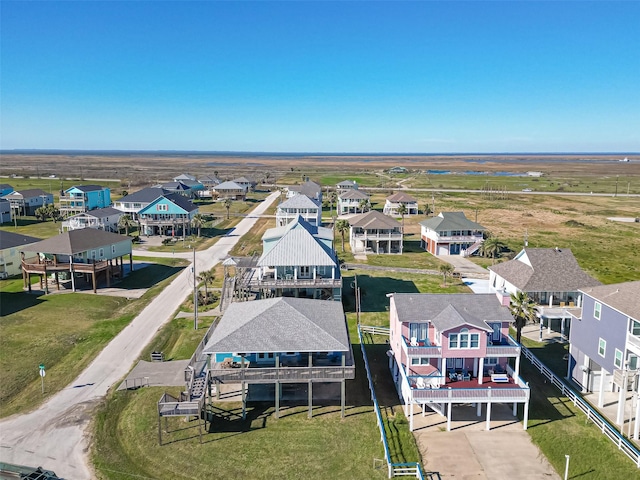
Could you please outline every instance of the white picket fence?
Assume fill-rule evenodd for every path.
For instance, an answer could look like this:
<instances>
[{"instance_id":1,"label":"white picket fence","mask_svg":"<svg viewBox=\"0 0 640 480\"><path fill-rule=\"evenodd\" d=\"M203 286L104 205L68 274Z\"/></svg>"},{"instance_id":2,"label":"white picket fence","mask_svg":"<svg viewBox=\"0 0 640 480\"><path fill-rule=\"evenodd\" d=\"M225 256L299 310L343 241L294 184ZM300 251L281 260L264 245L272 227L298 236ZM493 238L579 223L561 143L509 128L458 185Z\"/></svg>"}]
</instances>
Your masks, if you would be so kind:
<instances>
[{"instance_id":1,"label":"white picket fence","mask_svg":"<svg viewBox=\"0 0 640 480\"><path fill-rule=\"evenodd\" d=\"M592 407L577 393L547 367L534 355L526 347L522 346L522 354L547 378L561 391L563 395L570 399L576 407L580 409L587 417L587 419L594 423L601 431L608 438L626 455L640 468L640 451L613 426Z\"/></svg>"}]
</instances>

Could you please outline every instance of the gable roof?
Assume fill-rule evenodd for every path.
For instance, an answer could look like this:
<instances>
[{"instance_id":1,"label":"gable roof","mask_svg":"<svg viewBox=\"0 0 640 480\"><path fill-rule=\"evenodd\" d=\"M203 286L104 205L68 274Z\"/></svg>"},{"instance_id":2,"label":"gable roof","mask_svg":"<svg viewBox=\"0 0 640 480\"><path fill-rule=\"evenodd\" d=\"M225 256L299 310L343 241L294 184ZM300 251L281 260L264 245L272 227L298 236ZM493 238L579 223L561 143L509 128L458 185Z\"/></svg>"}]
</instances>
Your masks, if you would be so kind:
<instances>
[{"instance_id":1,"label":"gable roof","mask_svg":"<svg viewBox=\"0 0 640 480\"><path fill-rule=\"evenodd\" d=\"M0 184L0 190L9 190L13 191L14 188L11 185L7 184Z\"/></svg>"},{"instance_id":2,"label":"gable roof","mask_svg":"<svg viewBox=\"0 0 640 480\"><path fill-rule=\"evenodd\" d=\"M329 228L313 225L306 221L299 215L296 220L291 222L284 226L271 228L266 230L262 237L262 241L276 239L280 238L286 234L286 232L294 228L299 224L303 224L305 229L313 234L315 237L326 240L333 240L334 236L333 230Z\"/></svg>"},{"instance_id":3,"label":"gable roof","mask_svg":"<svg viewBox=\"0 0 640 480\"><path fill-rule=\"evenodd\" d=\"M194 181L196 180L196 177L192 175L185 173L173 178L174 181L181 181L185 180Z\"/></svg>"},{"instance_id":4,"label":"gable roof","mask_svg":"<svg viewBox=\"0 0 640 480\"><path fill-rule=\"evenodd\" d=\"M162 183L160 187L167 190L172 191L187 191L191 189L192 188L183 181L175 181L173 182L168 182L163 184Z\"/></svg>"},{"instance_id":5,"label":"gable roof","mask_svg":"<svg viewBox=\"0 0 640 480\"><path fill-rule=\"evenodd\" d=\"M213 176L206 175L201 177L197 180L201 183L212 183L217 184L221 183L221 180L214 176Z\"/></svg>"},{"instance_id":6,"label":"gable roof","mask_svg":"<svg viewBox=\"0 0 640 480\"><path fill-rule=\"evenodd\" d=\"M245 191L246 189L241 185L233 181L226 181L222 183L221 183L214 187L214 190L218 191L219 190L240 190Z\"/></svg>"},{"instance_id":7,"label":"gable roof","mask_svg":"<svg viewBox=\"0 0 640 480\"><path fill-rule=\"evenodd\" d=\"M602 283L590 276L581 269L570 249L536 248L524 248L513 260L487 267L520 290L526 292L569 292L588 287L598 286Z\"/></svg>"},{"instance_id":8,"label":"gable roof","mask_svg":"<svg viewBox=\"0 0 640 480\"><path fill-rule=\"evenodd\" d=\"M348 219L349 224L354 227L360 227L364 229L391 229L400 228L401 224L394 219L378 211L372 210L371 211L356 215Z\"/></svg>"},{"instance_id":9,"label":"gable roof","mask_svg":"<svg viewBox=\"0 0 640 480\"><path fill-rule=\"evenodd\" d=\"M255 184L255 181L251 180L244 176L242 176L240 177L232 180L237 183L242 183Z\"/></svg>"},{"instance_id":10,"label":"gable roof","mask_svg":"<svg viewBox=\"0 0 640 480\"><path fill-rule=\"evenodd\" d=\"M310 197L315 197L321 194L321 186L315 182L307 180L303 184L299 185L293 185L287 187L289 191L294 191L298 193L306 195Z\"/></svg>"},{"instance_id":11,"label":"gable roof","mask_svg":"<svg viewBox=\"0 0 640 480\"><path fill-rule=\"evenodd\" d=\"M351 187L357 185L357 182L350 180L346 179L348 180L344 180L336 184L336 186L340 187L342 186Z\"/></svg>"},{"instance_id":12,"label":"gable roof","mask_svg":"<svg viewBox=\"0 0 640 480\"><path fill-rule=\"evenodd\" d=\"M230 304L203 350L204 354L235 352L257 353L300 352L317 352L350 351L350 344L343 309L341 302L286 297L249 301Z\"/></svg>"},{"instance_id":13,"label":"gable roof","mask_svg":"<svg viewBox=\"0 0 640 480\"><path fill-rule=\"evenodd\" d=\"M294 195L294 196L286 200L277 207L280 208L314 208L318 209L319 207L318 203L309 197L305 195Z\"/></svg>"},{"instance_id":14,"label":"gable roof","mask_svg":"<svg viewBox=\"0 0 640 480\"><path fill-rule=\"evenodd\" d=\"M463 212L441 212L438 216L430 218L421 222L420 225L428 229L435 231L469 230L478 230L482 231L487 230L482 225L467 219Z\"/></svg>"},{"instance_id":15,"label":"gable roof","mask_svg":"<svg viewBox=\"0 0 640 480\"><path fill-rule=\"evenodd\" d=\"M581 289L582 292L593 298L597 301L610 307L625 315L640 321L640 281L628 282L608 285L604 285Z\"/></svg>"},{"instance_id":16,"label":"gable roof","mask_svg":"<svg viewBox=\"0 0 640 480\"><path fill-rule=\"evenodd\" d=\"M397 192L387 197L386 200L390 202L397 203L417 203L416 199L410 195L404 192Z\"/></svg>"},{"instance_id":17,"label":"gable roof","mask_svg":"<svg viewBox=\"0 0 640 480\"><path fill-rule=\"evenodd\" d=\"M188 199L182 195L177 193L169 193L171 194L166 194L157 198L142 209L140 210L139 214L145 214L147 210L152 208L155 205L165 199L170 202L176 205L186 212L191 212L199 208Z\"/></svg>"},{"instance_id":18,"label":"gable roof","mask_svg":"<svg viewBox=\"0 0 640 480\"><path fill-rule=\"evenodd\" d=\"M25 235L2 230L0 230L0 250L24 246L35 243L40 241L41 239Z\"/></svg>"},{"instance_id":19,"label":"gable roof","mask_svg":"<svg viewBox=\"0 0 640 480\"><path fill-rule=\"evenodd\" d=\"M95 191L99 191L103 190L107 188L99 185L81 185L75 186L75 185L65 190L65 192L69 192L71 190L76 189L86 193L86 192Z\"/></svg>"},{"instance_id":20,"label":"gable roof","mask_svg":"<svg viewBox=\"0 0 640 480\"><path fill-rule=\"evenodd\" d=\"M362 191L355 189L351 189L353 190L348 190L343 193L339 194L339 199L344 200L361 200L365 199L366 200L370 198L370 196Z\"/></svg>"},{"instance_id":21,"label":"gable roof","mask_svg":"<svg viewBox=\"0 0 640 480\"><path fill-rule=\"evenodd\" d=\"M48 193L41 189L25 189L27 190L14 191L4 196L4 198L14 197L31 198L43 196L50 196L53 194Z\"/></svg>"},{"instance_id":22,"label":"gable roof","mask_svg":"<svg viewBox=\"0 0 640 480\"><path fill-rule=\"evenodd\" d=\"M78 217L82 216L87 217L101 218L105 218L112 215L121 215L125 214L122 211L112 207L106 207L104 208L96 209L78 214L69 217L69 219Z\"/></svg>"},{"instance_id":23,"label":"gable roof","mask_svg":"<svg viewBox=\"0 0 640 480\"><path fill-rule=\"evenodd\" d=\"M52 254L72 255L84 252L88 250L106 246L125 241L133 241L131 237L91 228L83 228L85 229L71 230L51 238L46 239L32 245L30 249L37 252Z\"/></svg>"},{"instance_id":24,"label":"gable roof","mask_svg":"<svg viewBox=\"0 0 640 480\"><path fill-rule=\"evenodd\" d=\"M161 196L169 193L169 191L159 187L147 187L145 188L121 198L116 202L126 202L145 203L149 203Z\"/></svg>"},{"instance_id":25,"label":"gable roof","mask_svg":"<svg viewBox=\"0 0 640 480\"><path fill-rule=\"evenodd\" d=\"M432 294L394 293L393 298L399 322L430 322L441 332L465 325L470 325L477 328L488 331L492 330L487 323L495 321L500 322L514 322L507 306L502 306L495 294Z\"/></svg>"},{"instance_id":26,"label":"gable roof","mask_svg":"<svg viewBox=\"0 0 640 480\"><path fill-rule=\"evenodd\" d=\"M288 224L286 229L276 244L263 254L258 261L257 265L270 267L279 266L306 265L311 266L337 266L337 261L333 251L316 237L318 229L299 216L296 220Z\"/></svg>"}]
</instances>

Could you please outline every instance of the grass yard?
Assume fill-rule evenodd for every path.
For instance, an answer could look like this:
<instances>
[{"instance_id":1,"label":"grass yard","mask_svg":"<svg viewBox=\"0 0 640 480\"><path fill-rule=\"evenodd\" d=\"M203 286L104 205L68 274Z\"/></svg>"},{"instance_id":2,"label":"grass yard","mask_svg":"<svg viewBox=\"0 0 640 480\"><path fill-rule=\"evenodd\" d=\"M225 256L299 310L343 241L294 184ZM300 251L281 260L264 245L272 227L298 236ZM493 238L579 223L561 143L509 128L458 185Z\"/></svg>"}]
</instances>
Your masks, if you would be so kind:
<instances>
[{"instance_id":1,"label":"grass yard","mask_svg":"<svg viewBox=\"0 0 640 480\"><path fill-rule=\"evenodd\" d=\"M530 414L528 428L528 432L534 442L558 472L563 472L565 467L565 455L571 455L569 478L612 480L638 478L638 470L631 460L619 451L611 441L573 405L569 399L560 395L560 391L544 377L524 358L521 363L521 376L530 383L531 389ZM525 339L524 343L531 351L562 378L566 372L566 362L561 359L566 350L566 344L541 344Z\"/></svg>"},{"instance_id":2,"label":"grass yard","mask_svg":"<svg viewBox=\"0 0 640 480\"><path fill-rule=\"evenodd\" d=\"M170 261L165 266L155 265L136 271L119 285L136 287L141 284L154 285L142 298L130 301L125 298L81 293L69 293L45 295L30 294L22 292L22 279L0 280L0 417L26 411L35 407L48 397L65 387L81 372L108 342L128 324L171 279L181 268L177 259L162 259ZM42 396L37 366L42 362L47 366L46 395Z\"/></svg>"}]
</instances>

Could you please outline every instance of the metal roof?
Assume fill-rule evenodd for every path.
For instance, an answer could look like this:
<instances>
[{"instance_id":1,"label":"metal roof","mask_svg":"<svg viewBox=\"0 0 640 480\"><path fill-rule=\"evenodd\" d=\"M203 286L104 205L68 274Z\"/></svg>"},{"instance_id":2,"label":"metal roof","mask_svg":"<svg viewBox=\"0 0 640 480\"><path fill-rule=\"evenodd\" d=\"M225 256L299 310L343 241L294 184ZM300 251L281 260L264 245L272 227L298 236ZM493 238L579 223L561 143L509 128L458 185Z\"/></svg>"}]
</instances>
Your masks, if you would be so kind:
<instances>
[{"instance_id":1,"label":"metal roof","mask_svg":"<svg viewBox=\"0 0 640 480\"><path fill-rule=\"evenodd\" d=\"M602 285L599 281L590 276L581 269L570 249L536 248L525 248L512 260L487 267L492 271L520 290L526 292L567 292L576 291L583 288Z\"/></svg>"},{"instance_id":2,"label":"metal roof","mask_svg":"<svg viewBox=\"0 0 640 480\"><path fill-rule=\"evenodd\" d=\"M285 235L286 232L296 227L296 225L300 223L304 225L307 230L312 233L315 237L327 240L333 240L334 236L333 230L329 228L312 225L299 215L298 215L297 219L284 226L271 228L266 230L262 237L262 241L280 238Z\"/></svg>"},{"instance_id":3,"label":"metal roof","mask_svg":"<svg viewBox=\"0 0 640 480\"><path fill-rule=\"evenodd\" d=\"M629 282L607 285L598 286L589 288L581 289L581 291L593 298L597 301L614 309L625 315L640 321L640 281Z\"/></svg>"},{"instance_id":4,"label":"metal roof","mask_svg":"<svg viewBox=\"0 0 640 480\"><path fill-rule=\"evenodd\" d=\"M71 190L75 189L79 190L83 192L98 191L103 190L108 187L104 187L99 185L75 185L65 190L65 192L69 192Z\"/></svg>"},{"instance_id":5,"label":"metal roof","mask_svg":"<svg viewBox=\"0 0 640 480\"><path fill-rule=\"evenodd\" d=\"M421 222L420 225L428 229L435 231L469 230L476 230L483 231L487 229L479 224L470 220L468 220L463 212L441 212L438 216L430 218Z\"/></svg>"},{"instance_id":6,"label":"metal roof","mask_svg":"<svg viewBox=\"0 0 640 480\"><path fill-rule=\"evenodd\" d=\"M295 221L289 224L281 237L271 249L262 255L258 261L258 266L274 267L275 266L337 266L337 261L334 252L317 238L313 232L317 232L317 228L315 228L299 216Z\"/></svg>"},{"instance_id":7,"label":"metal roof","mask_svg":"<svg viewBox=\"0 0 640 480\"><path fill-rule=\"evenodd\" d=\"M486 322L513 322L514 320L507 307L502 306L495 294L412 294L396 293L392 295L399 321L419 323L430 322L441 332L464 325L470 325L488 331L492 330Z\"/></svg>"},{"instance_id":8,"label":"metal roof","mask_svg":"<svg viewBox=\"0 0 640 480\"><path fill-rule=\"evenodd\" d=\"M305 195L295 195L288 199L279 205L278 208L313 208L318 209L319 207L318 203L309 197Z\"/></svg>"},{"instance_id":9,"label":"metal roof","mask_svg":"<svg viewBox=\"0 0 640 480\"><path fill-rule=\"evenodd\" d=\"M230 352L245 353L312 352L346 352L350 350L350 343L343 308L341 302L287 297L275 298L230 304L203 350L203 354L226 353Z\"/></svg>"}]
</instances>

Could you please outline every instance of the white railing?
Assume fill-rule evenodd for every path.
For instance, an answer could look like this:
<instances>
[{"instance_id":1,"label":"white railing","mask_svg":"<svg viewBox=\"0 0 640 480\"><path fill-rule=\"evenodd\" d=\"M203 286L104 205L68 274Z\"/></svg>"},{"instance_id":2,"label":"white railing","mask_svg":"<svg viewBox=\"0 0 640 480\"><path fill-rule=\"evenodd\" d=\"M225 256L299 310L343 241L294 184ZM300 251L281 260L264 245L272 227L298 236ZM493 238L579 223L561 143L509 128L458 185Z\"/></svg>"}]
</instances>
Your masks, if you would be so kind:
<instances>
[{"instance_id":1,"label":"white railing","mask_svg":"<svg viewBox=\"0 0 640 480\"><path fill-rule=\"evenodd\" d=\"M601 431L608 438L626 455L635 463L637 468L640 468L640 451L588 403L577 393L547 367L534 355L526 347L522 346L522 353L533 365L561 391L563 395L570 399L574 405L586 415L588 420L592 421Z\"/></svg>"},{"instance_id":2,"label":"white railing","mask_svg":"<svg viewBox=\"0 0 640 480\"><path fill-rule=\"evenodd\" d=\"M390 328L377 326L367 326L361 325L359 328L362 333L368 333L374 335L380 335L389 336L390 334Z\"/></svg>"}]
</instances>

